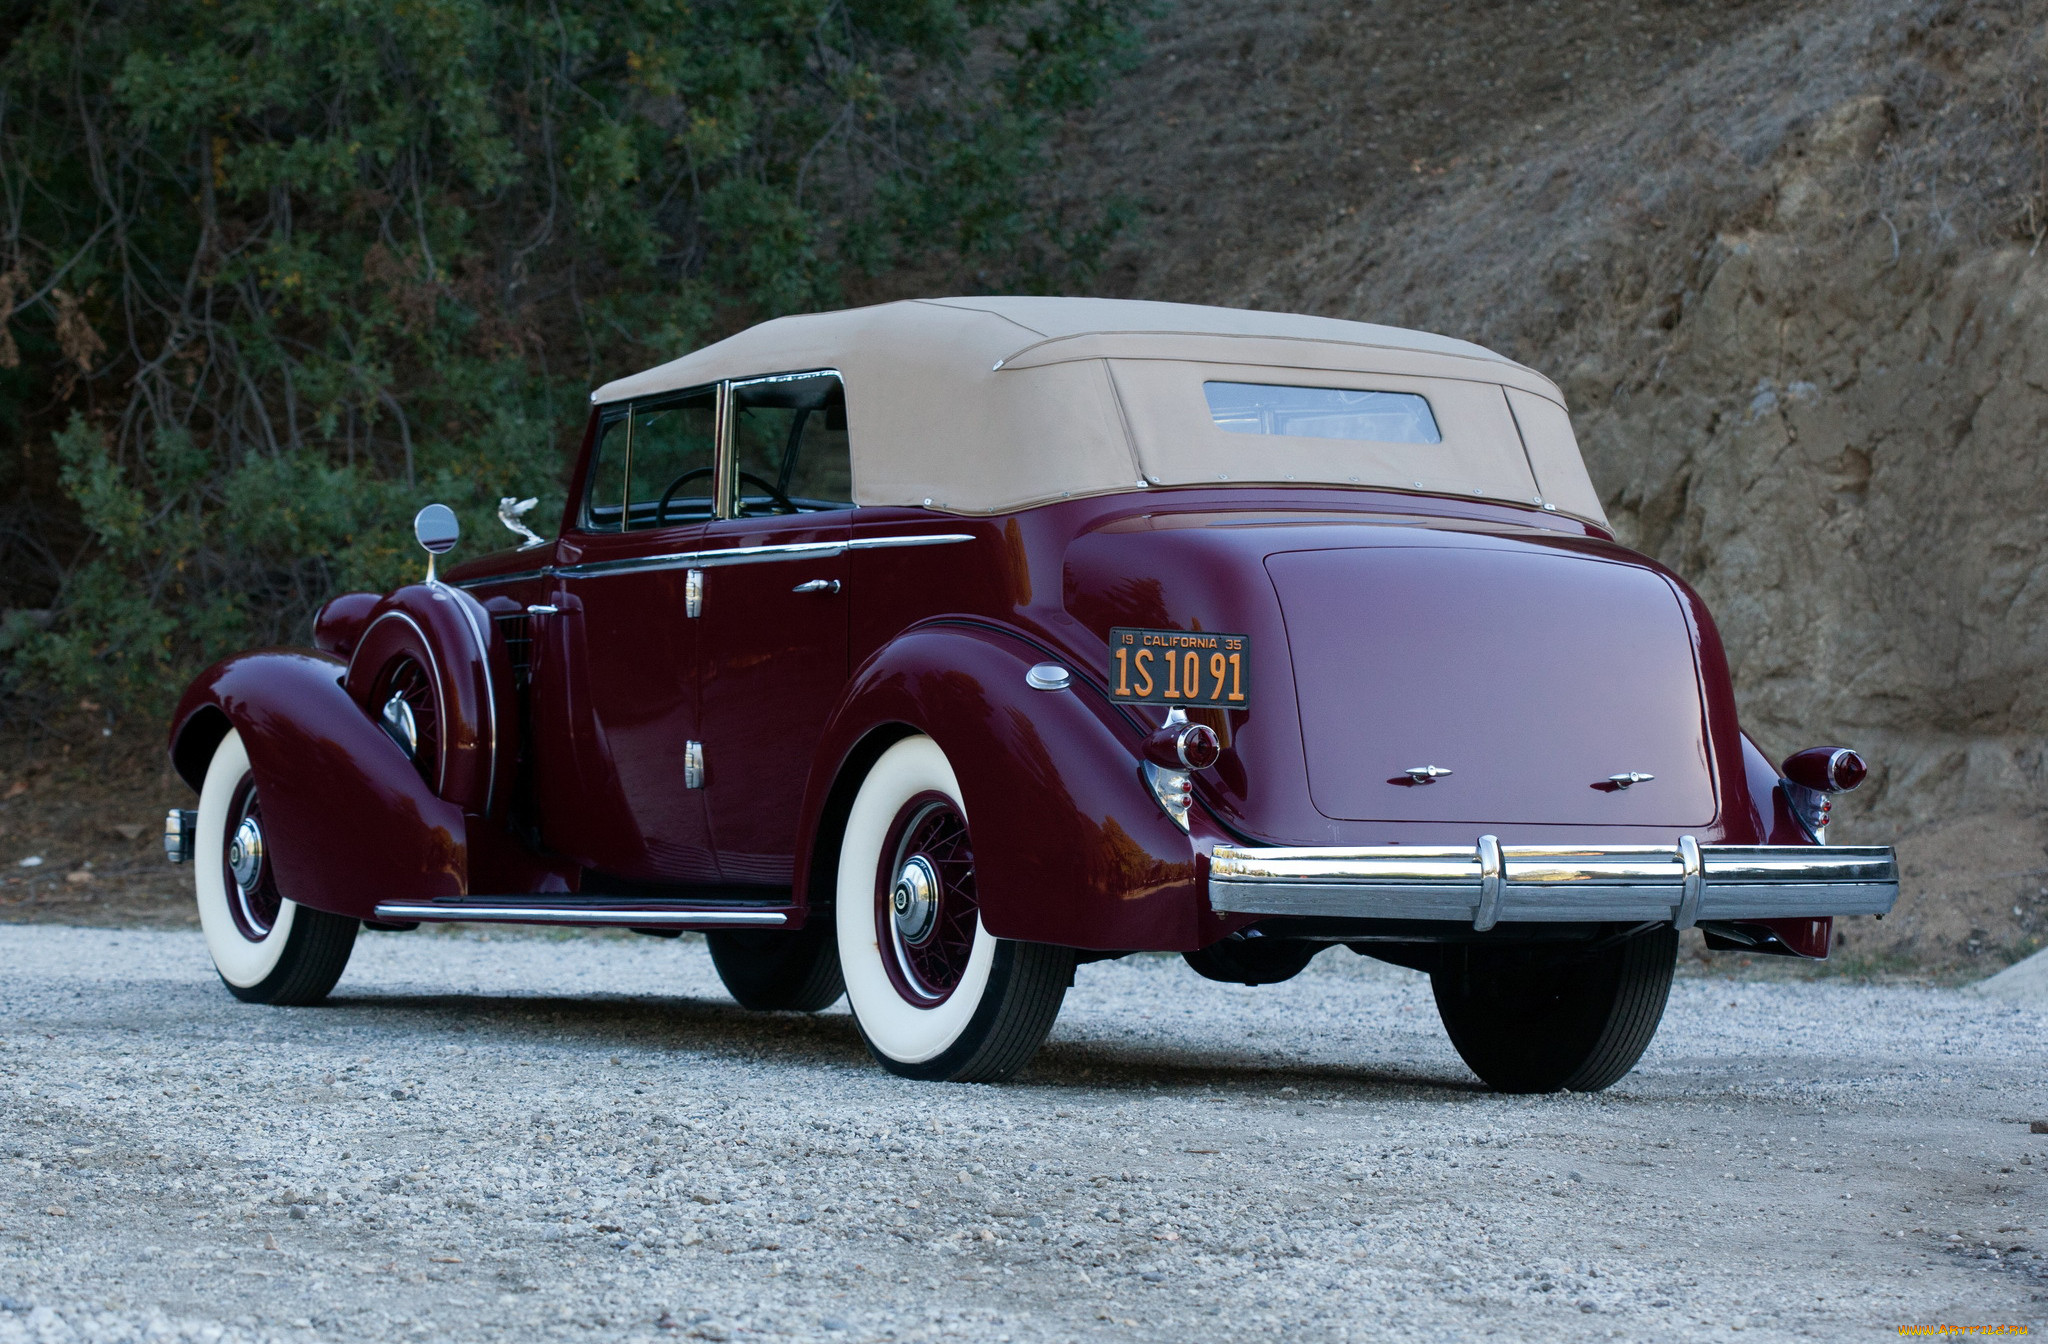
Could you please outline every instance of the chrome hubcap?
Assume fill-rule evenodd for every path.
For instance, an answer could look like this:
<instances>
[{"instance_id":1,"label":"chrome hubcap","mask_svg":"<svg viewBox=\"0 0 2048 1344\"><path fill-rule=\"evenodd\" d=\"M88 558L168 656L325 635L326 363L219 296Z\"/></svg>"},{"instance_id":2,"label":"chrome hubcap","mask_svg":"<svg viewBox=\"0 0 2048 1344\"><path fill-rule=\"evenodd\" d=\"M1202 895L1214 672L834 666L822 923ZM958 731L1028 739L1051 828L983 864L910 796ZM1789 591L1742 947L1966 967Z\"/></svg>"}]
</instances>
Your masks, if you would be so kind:
<instances>
[{"instance_id":1,"label":"chrome hubcap","mask_svg":"<svg viewBox=\"0 0 2048 1344\"><path fill-rule=\"evenodd\" d=\"M900 871L891 895L894 922L899 935L906 943L917 944L930 934L937 918L939 883L935 872L925 856L919 855L908 860Z\"/></svg>"},{"instance_id":2,"label":"chrome hubcap","mask_svg":"<svg viewBox=\"0 0 2048 1344\"><path fill-rule=\"evenodd\" d=\"M414 712L410 704L400 695L394 694L384 705L380 714L381 723L385 731L405 752L409 759L417 756L419 734Z\"/></svg>"},{"instance_id":3,"label":"chrome hubcap","mask_svg":"<svg viewBox=\"0 0 2048 1344\"><path fill-rule=\"evenodd\" d=\"M265 851L261 829L255 817L244 817L230 841L227 858L230 871L241 893L246 897L259 886Z\"/></svg>"}]
</instances>

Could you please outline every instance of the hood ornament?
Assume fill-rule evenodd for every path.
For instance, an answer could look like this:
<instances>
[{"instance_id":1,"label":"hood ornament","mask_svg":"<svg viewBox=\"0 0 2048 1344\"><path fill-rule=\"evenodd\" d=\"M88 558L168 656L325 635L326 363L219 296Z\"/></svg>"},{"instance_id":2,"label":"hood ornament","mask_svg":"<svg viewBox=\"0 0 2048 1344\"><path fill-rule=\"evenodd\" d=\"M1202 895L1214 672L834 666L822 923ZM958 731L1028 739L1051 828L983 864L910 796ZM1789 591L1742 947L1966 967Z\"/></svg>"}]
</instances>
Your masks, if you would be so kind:
<instances>
[{"instance_id":1,"label":"hood ornament","mask_svg":"<svg viewBox=\"0 0 2048 1344\"><path fill-rule=\"evenodd\" d=\"M1454 771L1433 765L1425 765L1416 767L1407 768L1403 773L1416 784L1426 785L1439 778L1450 776Z\"/></svg>"},{"instance_id":2,"label":"hood ornament","mask_svg":"<svg viewBox=\"0 0 2048 1344\"><path fill-rule=\"evenodd\" d=\"M499 499L497 518L506 528L524 539L518 550L524 550L547 544L545 540L524 522L524 515L537 504L537 496L519 500L512 495Z\"/></svg>"},{"instance_id":3,"label":"hood ornament","mask_svg":"<svg viewBox=\"0 0 2048 1344\"><path fill-rule=\"evenodd\" d=\"M1636 784L1653 780L1656 777L1652 774L1632 771L1609 776L1606 782L1616 790L1625 790Z\"/></svg>"}]
</instances>

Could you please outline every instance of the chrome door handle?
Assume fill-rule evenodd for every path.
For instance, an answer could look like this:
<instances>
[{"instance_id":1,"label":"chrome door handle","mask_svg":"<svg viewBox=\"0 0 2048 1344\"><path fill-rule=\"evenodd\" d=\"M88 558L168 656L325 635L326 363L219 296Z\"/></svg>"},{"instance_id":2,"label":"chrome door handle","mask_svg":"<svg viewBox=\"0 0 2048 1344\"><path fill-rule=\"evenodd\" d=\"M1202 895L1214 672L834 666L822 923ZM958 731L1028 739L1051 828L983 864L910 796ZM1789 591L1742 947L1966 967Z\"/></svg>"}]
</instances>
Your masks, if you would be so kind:
<instances>
[{"instance_id":1,"label":"chrome door handle","mask_svg":"<svg viewBox=\"0 0 2048 1344\"><path fill-rule=\"evenodd\" d=\"M815 579L796 585L791 591L798 594L834 594L840 591L840 582L835 579Z\"/></svg>"}]
</instances>

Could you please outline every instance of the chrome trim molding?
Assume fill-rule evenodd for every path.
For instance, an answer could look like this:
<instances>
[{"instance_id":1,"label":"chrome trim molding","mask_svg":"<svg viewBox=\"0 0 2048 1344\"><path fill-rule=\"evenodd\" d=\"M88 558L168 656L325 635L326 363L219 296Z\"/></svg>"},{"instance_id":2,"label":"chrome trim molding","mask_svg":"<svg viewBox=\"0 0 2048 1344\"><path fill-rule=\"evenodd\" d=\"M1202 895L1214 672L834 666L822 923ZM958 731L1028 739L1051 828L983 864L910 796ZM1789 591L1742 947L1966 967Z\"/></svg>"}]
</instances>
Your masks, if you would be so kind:
<instances>
[{"instance_id":1,"label":"chrome trim molding","mask_svg":"<svg viewBox=\"0 0 2048 1344\"><path fill-rule=\"evenodd\" d=\"M840 379L843 386L844 376L835 366L810 370L762 375L727 380L729 385L736 388L757 385L799 381L828 376Z\"/></svg>"},{"instance_id":2,"label":"chrome trim molding","mask_svg":"<svg viewBox=\"0 0 2048 1344\"><path fill-rule=\"evenodd\" d=\"M850 542L816 542L730 548L591 562L555 567L552 572L559 577L594 577L613 574L688 567L704 568L726 565L773 562L800 557L826 558L844 553Z\"/></svg>"},{"instance_id":3,"label":"chrome trim molding","mask_svg":"<svg viewBox=\"0 0 2048 1344\"><path fill-rule=\"evenodd\" d=\"M483 587L529 581L551 577L555 572L551 566L537 569L496 574L451 582L450 586L466 590Z\"/></svg>"},{"instance_id":4,"label":"chrome trim molding","mask_svg":"<svg viewBox=\"0 0 2048 1344\"><path fill-rule=\"evenodd\" d=\"M895 536L860 538L847 543L849 549L883 549L968 542L975 540L972 534L910 534Z\"/></svg>"},{"instance_id":5,"label":"chrome trim molding","mask_svg":"<svg viewBox=\"0 0 2048 1344\"><path fill-rule=\"evenodd\" d=\"M797 543L694 551L559 566L461 580L456 586L467 589L541 578L562 577L573 578L683 567L703 567L776 562L793 558L829 558L852 551L951 544L974 541L973 534L913 534L901 536L859 538L846 541Z\"/></svg>"},{"instance_id":6,"label":"chrome trim molding","mask_svg":"<svg viewBox=\"0 0 2048 1344\"><path fill-rule=\"evenodd\" d=\"M1486 835L1473 846L1384 846L1349 848L1281 848L1217 846L1210 857L1209 900L1216 912L1470 922L1480 932L1500 922L1670 920L1686 928L1697 922L1888 913L1898 897L1899 869L1891 847L1703 846L1687 835L1672 846L1505 846Z\"/></svg>"},{"instance_id":7,"label":"chrome trim molding","mask_svg":"<svg viewBox=\"0 0 2048 1344\"><path fill-rule=\"evenodd\" d=\"M614 906L590 906L493 903L490 898L474 898L469 902L419 901L389 901L377 903L374 913L379 920L406 921L530 922L633 927L782 926L790 920L786 912L769 910L695 909L633 909Z\"/></svg>"}]
</instances>

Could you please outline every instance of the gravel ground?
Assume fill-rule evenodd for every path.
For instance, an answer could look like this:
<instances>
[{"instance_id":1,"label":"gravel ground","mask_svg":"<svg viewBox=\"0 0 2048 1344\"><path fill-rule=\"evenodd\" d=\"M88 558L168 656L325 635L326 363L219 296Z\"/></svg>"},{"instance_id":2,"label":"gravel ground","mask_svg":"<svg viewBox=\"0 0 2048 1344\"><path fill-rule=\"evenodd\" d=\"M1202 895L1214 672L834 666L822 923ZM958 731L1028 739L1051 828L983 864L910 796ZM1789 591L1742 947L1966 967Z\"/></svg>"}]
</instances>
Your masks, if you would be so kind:
<instances>
[{"instance_id":1,"label":"gravel ground","mask_svg":"<svg viewBox=\"0 0 2048 1344\"><path fill-rule=\"evenodd\" d=\"M1287 985L1244 990L1200 981L1175 960L1145 957L1083 967L1054 1040L1024 1081L1003 1088L907 1084L870 1065L842 1007L814 1018L744 1015L723 996L700 941L457 933L364 936L332 1006L288 1011L238 1005L215 982L196 933L0 926L0 1340L732 1340L1459 1339L1895 1337L1898 1325L2037 1323L2048 1317L2048 1140L2027 1123L2048 1116L2048 1012L1947 990L1682 978L1663 1031L1636 1072L1601 1096L1502 1098L1480 1091L1442 1038L1424 977L1332 950Z\"/></svg>"}]
</instances>

